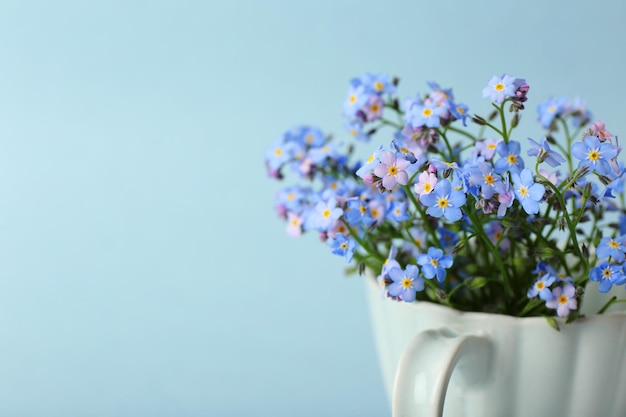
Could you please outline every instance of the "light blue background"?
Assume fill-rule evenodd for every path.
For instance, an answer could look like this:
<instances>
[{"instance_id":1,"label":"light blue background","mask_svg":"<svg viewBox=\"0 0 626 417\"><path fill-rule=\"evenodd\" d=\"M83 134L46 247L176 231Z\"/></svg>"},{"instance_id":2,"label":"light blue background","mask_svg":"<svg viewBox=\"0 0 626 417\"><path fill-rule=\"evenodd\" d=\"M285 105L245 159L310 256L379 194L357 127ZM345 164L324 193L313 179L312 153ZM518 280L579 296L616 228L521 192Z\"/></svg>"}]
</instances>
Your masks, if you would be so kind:
<instances>
[{"instance_id":1,"label":"light blue background","mask_svg":"<svg viewBox=\"0 0 626 417\"><path fill-rule=\"evenodd\" d=\"M626 5L620 0L607 2L569 1L486 2L262 1L1 1L0 6L0 352L0 416L390 416L379 372L360 279L342 277L345 264L312 236L293 241L273 212L273 197L280 185L266 178L262 155L273 139L289 127L301 123L315 124L342 137L341 107L349 79L366 71L387 72L400 76L403 97L424 90L428 79L455 89L455 96L475 109L488 108L479 94L491 76L505 72L527 79L531 87L525 120L529 137L539 130L531 123L536 105L554 95L581 95L612 132L625 135Z\"/></svg>"}]
</instances>

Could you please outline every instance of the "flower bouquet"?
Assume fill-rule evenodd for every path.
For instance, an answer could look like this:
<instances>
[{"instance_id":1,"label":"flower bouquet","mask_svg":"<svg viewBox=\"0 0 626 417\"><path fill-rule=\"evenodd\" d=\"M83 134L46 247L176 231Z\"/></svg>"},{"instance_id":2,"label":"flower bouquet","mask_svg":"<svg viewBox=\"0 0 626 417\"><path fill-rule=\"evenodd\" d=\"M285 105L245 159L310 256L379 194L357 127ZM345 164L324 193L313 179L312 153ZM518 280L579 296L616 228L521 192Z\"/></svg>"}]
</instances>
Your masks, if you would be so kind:
<instances>
[{"instance_id":1,"label":"flower bouquet","mask_svg":"<svg viewBox=\"0 0 626 417\"><path fill-rule=\"evenodd\" d=\"M496 313L518 317L543 316L558 329L557 315L569 321L577 320L585 291L608 292L613 287L626 285L626 217L624 193L624 167L617 158L621 151L616 136L609 132L602 121L595 121L582 99L552 98L538 105L536 118L545 132L543 137L529 138L519 129L528 99L529 86L525 80L507 75L493 77L481 93L494 107L487 115L470 114L468 106L456 100L451 90L430 81L428 93L401 100L397 95L398 79L384 74L369 73L351 80L343 109L348 136L355 142L371 144L375 137L383 136L383 144L372 146L371 157L357 161L354 144L336 144L317 127L300 126L284 132L269 148L264 158L269 176L281 180L288 174L296 179L277 194L276 208L292 237L314 230L333 254L342 256L352 264L351 272L373 271L383 294L397 301L438 303L462 311ZM603 313L611 304L626 301L626 293L611 298L598 312Z\"/></svg>"}]
</instances>

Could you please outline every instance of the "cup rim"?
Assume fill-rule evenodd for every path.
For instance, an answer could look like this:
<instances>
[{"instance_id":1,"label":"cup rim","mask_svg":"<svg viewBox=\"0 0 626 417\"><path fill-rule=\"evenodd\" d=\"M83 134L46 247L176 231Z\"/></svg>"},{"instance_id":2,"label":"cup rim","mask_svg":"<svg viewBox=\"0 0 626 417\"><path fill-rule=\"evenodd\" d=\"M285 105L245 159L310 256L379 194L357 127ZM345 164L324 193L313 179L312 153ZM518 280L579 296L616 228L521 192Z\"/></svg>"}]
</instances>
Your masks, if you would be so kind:
<instances>
[{"instance_id":1,"label":"cup rim","mask_svg":"<svg viewBox=\"0 0 626 417\"><path fill-rule=\"evenodd\" d=\"M460 319L481 320L495 320L514 325L534 325L539 322L543 327L547 324L544 316L519 317L498 313L492 313L473 311L464 311L440 304L429 301L417 301L409 303L401 301L396 301L386 297L381 297L381 301L390 302L399 305L403 305L408 308L418 311L434 310L449 316L454 316ZM601 314L593 314L583 316L572 322L566 325L569 326L597 320L626 320L626 311L614 311ZM371 291L380 292L381 289L374 275L371 272L365 275ZM552 316L560 325L566 323L566 318L556 316Z\"/></svg>"}]
</instances>

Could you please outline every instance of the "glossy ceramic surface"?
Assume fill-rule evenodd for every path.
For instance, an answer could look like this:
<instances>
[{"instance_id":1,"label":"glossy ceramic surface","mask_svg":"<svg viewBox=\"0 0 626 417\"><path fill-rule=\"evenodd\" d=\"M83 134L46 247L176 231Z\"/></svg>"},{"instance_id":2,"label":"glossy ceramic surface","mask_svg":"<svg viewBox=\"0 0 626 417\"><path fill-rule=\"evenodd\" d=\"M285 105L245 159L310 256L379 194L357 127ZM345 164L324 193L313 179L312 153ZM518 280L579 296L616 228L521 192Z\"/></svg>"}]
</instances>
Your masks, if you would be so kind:
<instances>
[{"instance_id":1,"label":"glossy ceramic surface","mask_svg":"<svg viewBox=\"0 0 626 417\"><path fill-rule=\"evenodd\" d=\"M560 333L549 326L544 318L517 318L501 315L478 313L463 313L430 303L404 303L382 298L380 289L373 279L369 278L368 290L372 321L383 374L395 417L421 416L482 417L548 416L555 417L626 417L626 312L618 312L597 316L592 315L561 327Z\"/></svg>"}]
</instances>

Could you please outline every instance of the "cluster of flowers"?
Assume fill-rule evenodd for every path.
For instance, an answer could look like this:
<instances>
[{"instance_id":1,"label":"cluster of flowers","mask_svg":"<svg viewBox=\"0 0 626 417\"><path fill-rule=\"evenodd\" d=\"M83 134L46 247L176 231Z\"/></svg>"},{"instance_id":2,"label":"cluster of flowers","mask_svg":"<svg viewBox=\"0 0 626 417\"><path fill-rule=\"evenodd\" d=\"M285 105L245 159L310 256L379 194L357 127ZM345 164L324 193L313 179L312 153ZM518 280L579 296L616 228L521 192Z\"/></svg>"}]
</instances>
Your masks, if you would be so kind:
<instances>
[{"instance_id":1,"label":"cluster of flowers","mask_svg":"<svg viewBox=\"0 0 626 417\"><path fill-rule=\"evenodd\" d=\"M278 214L287 221L287 233L295 237L307 231L316 231L335 255L343 256L359 270L372 269L387 296L407 302L418 300L432 301L463 310L495 312L519 316L542 315L576 318L579 302L589 282L597 282L597 290L607 293L613 286L626 284L626 222L623 178L626 170L616 159L622 149L601 120L590 124L592 117L583 100L552 99L538 105L538 119L546 135L523 143L514 139L530 90L525 80L507 75L493 77L481 93L495 108L487 118L469 114L467 105L456 101L451 91L431 82L426 96L417 95L401 102L395 95L398 81L385 74L367 74L352 80L343 108L347 131L358 141L370 142L375 133L387 130L392 139L389 147L379 146L366 161L351 162L354 148L340 149L316 127L302 126L285 132L268 150L265 161L270 176L281 180L287 169L299 180L277 193ZM478 132L470 133L469 120ZM609 303L626 301L613 297ZM555 140L558 133L564 140Z\"/></svg>"}]
</instances>

